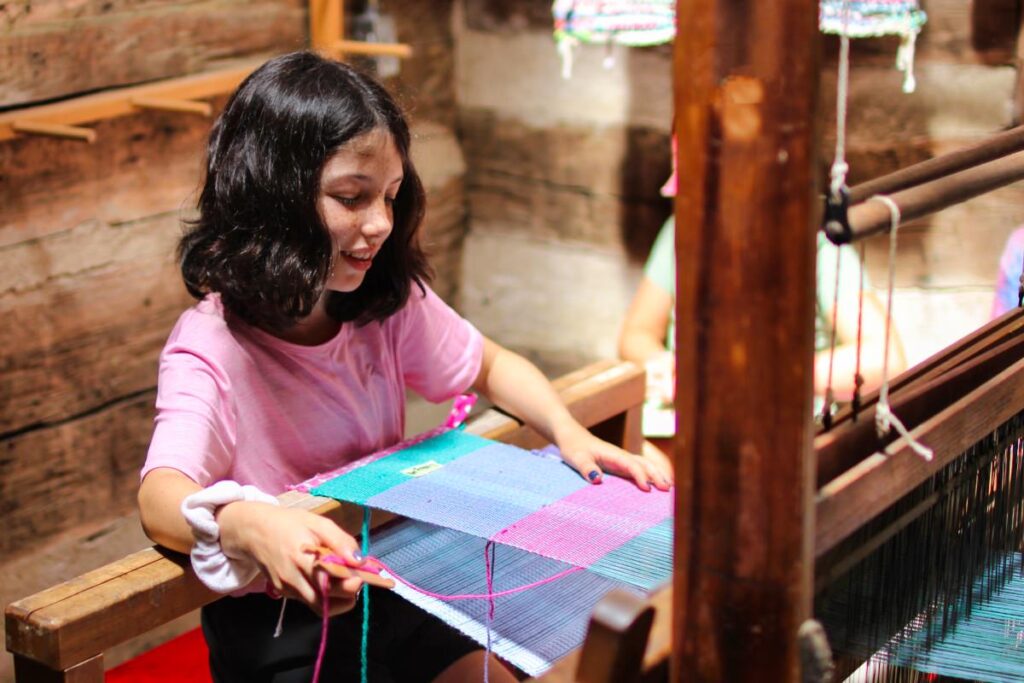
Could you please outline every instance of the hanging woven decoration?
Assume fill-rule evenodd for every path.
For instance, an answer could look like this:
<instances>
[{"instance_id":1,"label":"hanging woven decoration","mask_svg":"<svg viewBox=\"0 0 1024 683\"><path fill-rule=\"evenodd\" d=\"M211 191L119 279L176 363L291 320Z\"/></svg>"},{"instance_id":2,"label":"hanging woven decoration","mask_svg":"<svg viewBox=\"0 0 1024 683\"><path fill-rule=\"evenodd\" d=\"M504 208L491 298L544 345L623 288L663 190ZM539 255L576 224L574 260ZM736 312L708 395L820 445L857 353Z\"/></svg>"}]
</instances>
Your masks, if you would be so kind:
<instances>
[{"instance_id":1,"label":"hanging woven decoration","mask_svg":"<svg viewBox=\"0 0 1024 683\"><path fill-rule=\"evenodd\" d=\"M562 61L562 76L569 79L572 71L573 51L579 44L601 44L611 47L613 43L629 46L650 46L670 42L675 36L675 0L625 0L611 1L589 0L555 0L552 9L554 20L554 35ZM613 63L609 52L604 65L609 68Z\"/></svg>"},{"instance_id":2,"label":"hanging woven decoration","mask_svg":"<svg viewBox=\"0 0 1024 683\"><path fill-rule=\"evenodd\" d=\"M902 38L897 54L896 65L905 75L903 90L912 93L916 85L913 72L914 49L917 37L927 20L927 15L920 7L918 0L820 0L819 25L821 32L853 38L864 38L894 35Z\"/></svg>"}]
</instances>

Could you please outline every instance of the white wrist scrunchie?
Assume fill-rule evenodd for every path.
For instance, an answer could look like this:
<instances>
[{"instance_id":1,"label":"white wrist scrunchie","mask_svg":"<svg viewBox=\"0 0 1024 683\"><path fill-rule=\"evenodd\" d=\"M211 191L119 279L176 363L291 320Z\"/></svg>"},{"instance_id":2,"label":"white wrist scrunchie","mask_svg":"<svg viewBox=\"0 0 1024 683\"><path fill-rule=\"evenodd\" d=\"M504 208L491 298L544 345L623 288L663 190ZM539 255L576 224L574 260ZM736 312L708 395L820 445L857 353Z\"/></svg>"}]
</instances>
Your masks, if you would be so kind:
<instances>
[{"instance_id":1,"label":"white wrist scrunchie","mask_svg":"<svg viewBox=\"0 0 1024 683\"><path fill-rule=\"evenodd\" d=\"M257 564L247 556L229 557L223 550L220 543L220 529L214 515L217 508L235 501L253 501L279 505L277 498L263 492L253 485L241 485L233 481L224 480L186 497L181 504L181 510L192 530L195 542L191 551L191 563L197 576L204 585L219 593L228 593L239 590L249 584L260 573Z\"/></svg>"}]
</instances>

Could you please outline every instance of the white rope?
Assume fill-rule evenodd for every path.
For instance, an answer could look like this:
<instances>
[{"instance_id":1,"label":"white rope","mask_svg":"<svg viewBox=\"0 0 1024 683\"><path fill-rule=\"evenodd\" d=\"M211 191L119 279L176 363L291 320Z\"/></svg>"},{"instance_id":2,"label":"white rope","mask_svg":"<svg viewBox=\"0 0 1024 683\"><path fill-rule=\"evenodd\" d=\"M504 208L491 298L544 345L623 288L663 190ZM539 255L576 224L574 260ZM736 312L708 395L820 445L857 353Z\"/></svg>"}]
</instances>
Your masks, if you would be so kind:
<instances>
[{"instance_id":1,"label":"white rope","mask_svg":"<svg viewBox=\"0 0 1024 683\"><path fill-rule=\"evenodd\" d=\"M849 64L850 41L847 31L849 16L848 0L844 0L842 8L844 32L840 35L840 50L838 66L836 112L836 147L834 160L830 172L831 183L830 187L832 197L838 197L841 191L846 185L846 179L849 167L845 159L845 137L848 100Z\"/></svg>"},{"instance_id":2,"label":"white rope","mask_svg":"<svg viewBox=\"0 0 1024 683\"><path fill-rule=\"evenodd\" d=\"M901 213L897 204L887 195L876 195L869 199L884 203L890 211L890 239L888 285L885 326L882 382L876 409L875 420L877 433L880 438L888 434L891 428L895 428L898 433L918 455L927 461L932 461L933 451L914 439L898 417L892 412L888 399L889 384L888 367L894 284L897 234L901 219Z\"/></svg>"},{"instance_id":3,"label":"white rope","mask_svg":"<svg viewBox=\"0 0 1024 683\"><path fill-rule=\"evenodd\" d=\"M904 81L902 87L904 93L913 93L916 88L916 79L914 73L915 51L917 32L916 30L909 30L904 34L897 52L896 63L897 69L904 72Z\"/></svg>"}]
</instances>

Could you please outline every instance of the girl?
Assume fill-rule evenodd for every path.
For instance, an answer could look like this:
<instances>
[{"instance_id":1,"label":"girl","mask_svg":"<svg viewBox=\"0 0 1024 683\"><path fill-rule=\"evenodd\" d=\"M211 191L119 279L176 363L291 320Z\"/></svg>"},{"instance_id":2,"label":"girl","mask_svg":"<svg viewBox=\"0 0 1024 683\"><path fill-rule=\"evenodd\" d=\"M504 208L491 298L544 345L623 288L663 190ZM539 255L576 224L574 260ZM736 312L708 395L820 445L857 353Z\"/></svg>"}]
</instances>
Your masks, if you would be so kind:
<instances>
[{"instance_id":1,"label":"girl","mask_svg":"<svg viewBox=\"0 0 1024 683\"><path fill-rule=\"evenodd\" d=\"M404 436L404 392L407 386L434 401L446 400L471 387L520 417L559 446L566 462L595 484L606 471L633 478L643 490L672 485L667 469L595 438L571 417L548 382L532 364L487 339L440 300L427 286L428 268L416 235L424 213L424 192L409 155L410 133L400 110L382 86L346 66L306 52L274 58L248 77L231 98L212 131L198 217L179 245L184 281L198 303L181 316L161 354L155 428L142 476L138 502L145 531L157 544L191 554L196 573L210 588L237 596L211 603L201 615L215 681L309 681L320 638L319 599L311 546L326 546L355 566L362 562L356 541L324 516L277 506L275 497L288 486L395 443ZM369 670L372 681L453 681L479 678L485 655L473 642L385 591L374 604ZM359 611L352 612L362 581L353 577L330 585L331 638L323 665L325 680L355 680L359 669ZM272 637L282 604L265 593L271 590L307 604L283 611L283 635ZM497 661L489 663L492 681L514 680Z\"/></svg>"}]
</instances>

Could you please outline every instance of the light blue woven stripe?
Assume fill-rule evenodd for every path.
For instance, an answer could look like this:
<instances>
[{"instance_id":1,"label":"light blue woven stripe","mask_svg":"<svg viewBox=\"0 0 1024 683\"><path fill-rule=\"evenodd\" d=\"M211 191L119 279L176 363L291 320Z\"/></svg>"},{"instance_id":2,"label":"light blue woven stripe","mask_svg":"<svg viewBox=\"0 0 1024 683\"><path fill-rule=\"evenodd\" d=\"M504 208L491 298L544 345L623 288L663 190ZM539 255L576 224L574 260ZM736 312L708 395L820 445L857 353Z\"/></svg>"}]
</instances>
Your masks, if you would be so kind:
<instances>
[{"instance_id":1,"label":"light blue woven stripe","mask_svg":"<svg viewBox=\"0 0 1024 683\"><path fill-rule=\"evenodd\" d=\"M613 587L630 588L587 571L578 571L547 584L516 594L497 598L492 626L492 645L495 653L535 677L582 643L591 612L598 601ZM426 589L443 594L485 593L487 588L483 550L486 540L424 523L407 520L380 532L374 539L374 553L404 578ZM493 586L497 592L545 579L567 569L570 565L507 546L497 545ZM396 590L405 598L427 610L482 644L486 641L486 600L468 600L441 603L399 586Z\"/></svg>"},{"instance_id":2,"label":"light blue woven stripe","mask_svg":"<svg viewBox=\"0 0 1024 683\"><path fill-rule=\"evenodd\" d=\"M488 538L541 508L565 497L589 484L560 460L542 456L505 444L490 442L488 446L474 451L471 457L460 458L425 476L412 478L371 498L368 502L371 506L441 526Z\"/></svg>"},{"instance_id":3,"label":"light blue woven stripe","mask_svg":"<svg viewBox=\"0 0 1024 683\"><path fill-rule=\"evenodd\" d=\"M335 478L312 489L311 494L359 504L367 504L370 498L410 479L408 475L402 474L403 470L432 461L444 465L469 453L494 443L490 440L458 430L451 430Z\"/></svg>"}]
</instances>

